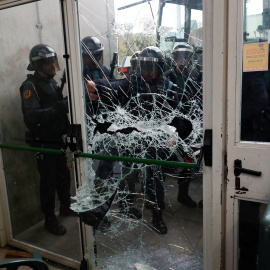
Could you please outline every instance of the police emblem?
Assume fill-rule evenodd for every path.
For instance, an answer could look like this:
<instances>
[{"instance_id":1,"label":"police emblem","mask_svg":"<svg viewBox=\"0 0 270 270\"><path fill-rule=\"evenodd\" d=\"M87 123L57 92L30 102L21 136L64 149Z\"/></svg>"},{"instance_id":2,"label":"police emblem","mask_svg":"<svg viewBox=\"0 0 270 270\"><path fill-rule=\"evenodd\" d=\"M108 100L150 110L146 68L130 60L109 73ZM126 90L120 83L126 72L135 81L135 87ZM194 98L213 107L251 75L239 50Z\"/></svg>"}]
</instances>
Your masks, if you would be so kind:
<instances>
[{"instance_id":1,"label":"police emblem","mask_svg":"<svg viewBox=\"0 0 270 270\"><path fill-rule=\"evenodd\" d=\"M24 93L23 97L24 95L24 99L29 99L30 98L32 94L31 90L25 90Z\"/></svg>"}]
</instances>

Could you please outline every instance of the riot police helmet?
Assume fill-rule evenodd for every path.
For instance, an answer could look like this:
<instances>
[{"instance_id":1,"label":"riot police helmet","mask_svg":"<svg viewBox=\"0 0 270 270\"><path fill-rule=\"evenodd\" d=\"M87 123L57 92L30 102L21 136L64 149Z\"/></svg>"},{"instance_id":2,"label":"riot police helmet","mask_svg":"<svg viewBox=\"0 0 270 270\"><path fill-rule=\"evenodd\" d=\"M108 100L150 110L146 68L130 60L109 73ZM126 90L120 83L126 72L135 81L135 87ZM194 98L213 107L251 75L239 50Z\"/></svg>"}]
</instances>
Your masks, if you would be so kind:
<instances>
[{"instance_id":1,"label":"riot police helmet","mask_svg":"<svg viewBox=\"0 0 270 270\"><path fill-rule=\"evenodd\" d=\"M81 42L82 46L82 53L83 55L87 55L91 54L94 55L97 60L100 60L103 53L104 47L100 40L99 39L95 37L88 36L84 38L83 38Z\"/></svg>"},{"instance_id":2,"label":"riot police helmet","mask_svg":"<svg viewBox=\"0 0 270 270\"><path fill-rule=\"evenodd\" d=\"M45 73L45 75L53 77L55 74L55 72L60 70L58 60L57 54L54 49L49 46L45 44L36 44L31 50L29 54L29 62L30 62L27 68L27 70L32 71L37 71ZM45 70L44 65L49 65L53 63L53 67L50 68L53 69L48 75Z\"/></svg>"},{"instance_id":3,"label":"riot police helmet","mask_svg":"<svg viewBox=\"0 0 270 270\"><path fill-rule=\"evenodd\" d=\"M142 77L146 80L153 80L160 76L160 74L162 74L165 60L165 56L162 50L157 47L153 46L149 46L142 50L139 57L141 72Z\"/></svg>"},{"instance_id":4,"label":"riot police helmet","mask_svg":"<svg viewBox=\"0 0 270 270\"><path fill-rule=\"evenodd\" d=\"M141 51L135 51L130 60L131 66L131 72L134 72L139 73L140 71L139 58Z\"/></svg>"},{"instance_id":5,"label":"riot police helmet","mask_svg":"<svg viewBox=\"0 0 270 270\"><path fill-rule=\"evenodd\" d=\"M182 69L189 66L191 62L192 56L194 52L193 46L186 42L181 42L175 46L172 52L172 58L173 66Z\"/></svg>"}]
</instances>

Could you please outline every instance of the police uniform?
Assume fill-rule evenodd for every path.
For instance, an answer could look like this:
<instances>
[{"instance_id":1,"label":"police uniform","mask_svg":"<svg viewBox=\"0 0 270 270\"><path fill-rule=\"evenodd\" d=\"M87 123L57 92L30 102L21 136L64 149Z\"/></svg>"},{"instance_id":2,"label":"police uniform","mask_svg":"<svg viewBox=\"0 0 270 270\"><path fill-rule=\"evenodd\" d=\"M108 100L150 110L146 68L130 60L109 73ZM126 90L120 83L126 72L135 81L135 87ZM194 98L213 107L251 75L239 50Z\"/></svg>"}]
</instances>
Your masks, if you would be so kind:
<instances>
[{"instance_id":1,"label":"police uniform","mask_svg":"<svg viewBox=\"0 0 270 270\"><path fill-rule=\"evenodd\" d=\"M195 100L198 105L200 110L202 110L202 74L190 68L186 68L186 70L182 73L176 73L175 69L171 69L166 72L165 76L170 79L173 83L177 85L177 92L182 95L179 104L179 110L184 114L191 115L191 113L194 113L191 102ZM178 197L178 201L189 207L194 208L196 207L196 203L189 197L188 193L188 189L190 184L190 180L189 176L191 173L189 169L184 169L181 173L183 179L178 179L179 190Z\"/></svg>"},{"instance_id":2,"label":"police uniform","mask_svg":"<svg viewBox=\"0 0 270 270\"><path fill-rule=\"evenodd\" d=\"M181 99L179 105L180 110L185 114L189 113L190 109L189 103L190 101L195 99L197 104L199 104L200 109L202 109L202 74L195 70L189 69L188 69L183 73L185 74L177 73L176 73L174 69L169 69L165 74L166 77L175 84L177 85L176 91L180 94L181 94Z\"/></svg>"},{"instance_id":3,"label":"police uniform","mask_svg":"<svg viewBox=\"0 0 270 270\"><path fill-rule=\"evenodd\" d=\"M54 79L40 76L37 72L33 75L29 75L20 88L24 121L29 131L26 138L29 144L34 147L54 149L60 150L64 145L62 136L66 134L69 127L69 121L67 115L67 100L63 100L63 96L61 90ZM57 192L60 203L60 213L69 209L70 203L70 173L67 167L65 155L56 155L44 153L36 153L38 168L40 175L40 194L41 208L46 217L54 215L55 205L55 192Z\"/></svg>"},{"instance_id":4,"label":"police uniform","mask_svg":"<svg viewBox=\"0 0 270 270\"><path fill-rule=\"evenodd\" d=\"M108 78L108 80L110 76L110 72L108 68L104 66L100 66L100 67L93 70L91 70L88 66L84 66L83 72L84 78L93 80L103 78Z\"/></svg>"},{"instance_id":5,"label":"police uniform","mask_svg":"<svg viewBox=\"0 0 270 270\"><path fill-rule=\"evenodd\" d=\"M94 70L89 68L88 66L84 66L83 72L84 76L84 78L93 80L100 79L109 79L110 75L110 71L107 67L103 66L100 66L95 69ZM103 160L98 160L96 161L97 165L96 172L96 177L100 178L101 179L105 179L112 175L113 173L114 162L113 161ZM97 101L87 99L86 106L87 114L90 116L94 117L100 114L106 114L106 109L105 111L104 106ZM103 153L106 154L111 154L113 155L115 153ZM114 76L113 79L115 79Z\"/></svg>"}]
</instances>

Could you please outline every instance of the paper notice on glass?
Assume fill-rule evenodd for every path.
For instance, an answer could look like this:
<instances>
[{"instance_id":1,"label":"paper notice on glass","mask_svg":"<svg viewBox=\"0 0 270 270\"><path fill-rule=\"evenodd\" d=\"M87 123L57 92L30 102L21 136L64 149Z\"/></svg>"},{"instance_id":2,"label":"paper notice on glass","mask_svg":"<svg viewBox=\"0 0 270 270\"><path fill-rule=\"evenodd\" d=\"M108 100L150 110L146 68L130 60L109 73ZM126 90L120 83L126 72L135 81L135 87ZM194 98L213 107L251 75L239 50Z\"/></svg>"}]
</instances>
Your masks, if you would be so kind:
<instances>
[{"instance_id":1,"label":"paper notice on glass","mask_svg":"<svg viewBox=\"0 0 270 270\"><path fill-rule=\"evenodd\" d=\"M244 44L243 49L243 72L263 71L267 71L268 69L268 42L262 42L260 43Z\"/></svg>"}]
</instances>

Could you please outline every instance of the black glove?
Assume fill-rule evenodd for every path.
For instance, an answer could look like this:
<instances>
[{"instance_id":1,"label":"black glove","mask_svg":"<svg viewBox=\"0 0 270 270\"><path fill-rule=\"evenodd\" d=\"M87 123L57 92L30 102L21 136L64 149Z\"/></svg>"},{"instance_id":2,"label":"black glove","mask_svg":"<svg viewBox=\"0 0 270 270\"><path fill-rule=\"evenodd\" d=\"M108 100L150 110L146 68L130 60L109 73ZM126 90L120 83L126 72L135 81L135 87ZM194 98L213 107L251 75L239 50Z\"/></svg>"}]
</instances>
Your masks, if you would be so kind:
<instances>
[{"instance_id":1,"label":"black glove","mask_svg":"<svg viewBox=\"0 0 270 270\"><path fill-rule=\"evenodd\" d=\"M57 113L67 113L69 112L68 105L68 101L67 97L66 97L62 99L56 103L55 108L55 109Z\"/></svg>"}]
</instances>

